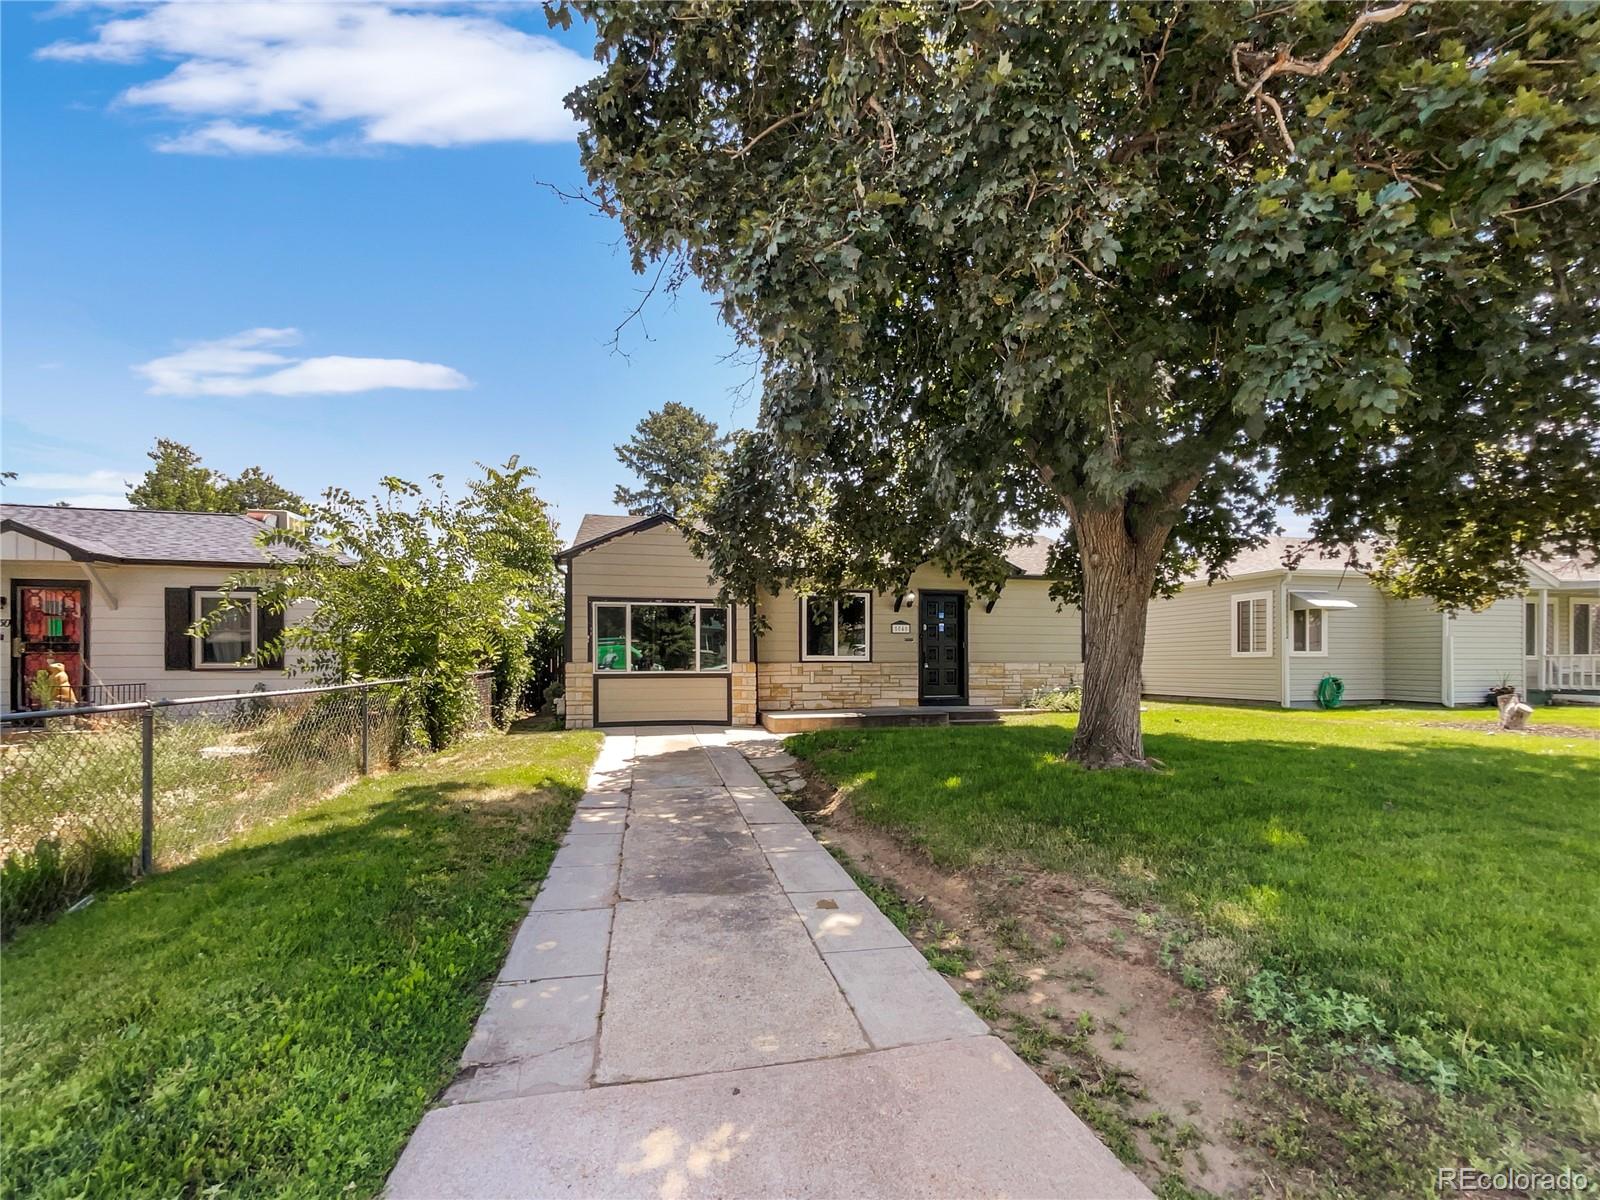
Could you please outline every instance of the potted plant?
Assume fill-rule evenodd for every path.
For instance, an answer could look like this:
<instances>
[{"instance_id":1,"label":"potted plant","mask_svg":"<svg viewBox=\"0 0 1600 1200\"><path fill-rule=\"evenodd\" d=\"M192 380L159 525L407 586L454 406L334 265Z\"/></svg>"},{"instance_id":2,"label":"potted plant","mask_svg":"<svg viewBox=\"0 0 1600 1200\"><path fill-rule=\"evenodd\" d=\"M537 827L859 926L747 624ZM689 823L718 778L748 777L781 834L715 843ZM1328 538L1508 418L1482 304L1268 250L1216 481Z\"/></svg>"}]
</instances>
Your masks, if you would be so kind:
<instances>
[{"instance_id":1,"label":"potted plant","mask_svg":"<svg viewBox=\"0 0 1600 1200\"><path fill-rule=\"evenodd\" d=\"M1487 694L1487 703L1503 710L1506 704L1516 700L1518 693L1518 688L1512 683L1510 675L1502 674L1498 684L1489 688Z\"/></svg>"}]
</instances>

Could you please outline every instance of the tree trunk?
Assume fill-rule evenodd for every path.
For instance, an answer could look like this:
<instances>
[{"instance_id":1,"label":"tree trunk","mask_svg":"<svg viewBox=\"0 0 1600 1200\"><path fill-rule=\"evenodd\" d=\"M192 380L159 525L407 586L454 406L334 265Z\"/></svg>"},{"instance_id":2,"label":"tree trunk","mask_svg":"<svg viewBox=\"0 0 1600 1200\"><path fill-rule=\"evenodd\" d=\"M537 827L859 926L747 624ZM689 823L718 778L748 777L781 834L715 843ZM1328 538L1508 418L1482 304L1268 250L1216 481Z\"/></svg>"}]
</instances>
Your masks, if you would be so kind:
<instances>
[{"instance_id":1,"label":"tree trunk","mask_svg":"<svg viewBox=\"0 0 1600 1200\"><path fill-rule=\"evenodd\" d=\"M1093 509L1078 505L1071 512L1083 570L1082 617L1085 623L1085 658L1082 709L1069 757L1090 768L1150 766L1143 749L1140 717L1141 675L1148 606L1168 526L1136 537L1130 533L1123 507Z\"/></svg>"}]
</instances>

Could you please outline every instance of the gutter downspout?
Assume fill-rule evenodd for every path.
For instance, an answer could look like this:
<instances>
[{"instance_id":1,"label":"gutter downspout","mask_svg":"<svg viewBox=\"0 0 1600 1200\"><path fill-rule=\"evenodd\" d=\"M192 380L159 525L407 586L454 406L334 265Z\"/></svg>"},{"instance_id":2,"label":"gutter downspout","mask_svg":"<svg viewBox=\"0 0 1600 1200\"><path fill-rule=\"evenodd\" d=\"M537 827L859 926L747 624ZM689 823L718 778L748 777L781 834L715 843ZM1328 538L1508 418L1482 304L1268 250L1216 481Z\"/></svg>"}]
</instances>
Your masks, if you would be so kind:
<instances>
[{"instance_id":1,"label":"gutter downspout","mask_svg":"<svg viewBox=\"0 0 1600 1200\"><path fill-rule=\"evenodd\" d=\"M1288 589L1292 573L1285 573L1280 579L1278 590L1279 653L1280 661L1280 708L1292 708L1291 683L1291 669L1289 645L1291 623L1289 619L1288 602Z\"/></svg>"}]
</instances>

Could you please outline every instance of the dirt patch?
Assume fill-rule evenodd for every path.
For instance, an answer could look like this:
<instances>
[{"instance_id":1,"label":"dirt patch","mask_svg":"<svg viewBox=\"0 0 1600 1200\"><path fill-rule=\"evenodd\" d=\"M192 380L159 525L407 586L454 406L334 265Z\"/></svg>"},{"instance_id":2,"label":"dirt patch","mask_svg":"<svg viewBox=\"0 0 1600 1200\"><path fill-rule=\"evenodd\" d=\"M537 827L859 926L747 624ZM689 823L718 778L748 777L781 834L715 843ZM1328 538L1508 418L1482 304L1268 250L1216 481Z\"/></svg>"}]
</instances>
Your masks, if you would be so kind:
<instances>
[{"instance_id":1,"label":"dirt patch","mask_svg":"<svg viewBox=\"0 0 1600 1200\"><path fill-rule=\"evenodd\" d=\"M814 833L855 871L893 894L875 897L883 907L898 904L913 941L965 994L969 1003L1157 1194L1237 1196L1321 1194L1332 1180L1350 1176L1337 1146L1339 1122L1328 1110L1287 1086L1219 1012L1220 995L1184 985L1176 970L1160 915L1133 911L1109 893L1071 877L1014 864L990 865L980 872L939 869L919 850L855 819L846 796L836 793L801 764L807 788L785 798L813 824ZM1201 940L1184 946L1184 960L1222 959L1234 952L1226 943Z\"/></svg>"},{"instance_id":2,"label":"dirt patch","mask_svg":"<svg viewBox=\"0 0 1600 1200\"><path fill-rule=\"evenodd\" d=\"M1453 722L1431 721L1422 723L1430 727L1515 737L1536 736L1569 737L1600 739L1600 729L1542 723L1523 730L1504 730L1495 725L1482 722Z\"/></svg>"}]
</instances>

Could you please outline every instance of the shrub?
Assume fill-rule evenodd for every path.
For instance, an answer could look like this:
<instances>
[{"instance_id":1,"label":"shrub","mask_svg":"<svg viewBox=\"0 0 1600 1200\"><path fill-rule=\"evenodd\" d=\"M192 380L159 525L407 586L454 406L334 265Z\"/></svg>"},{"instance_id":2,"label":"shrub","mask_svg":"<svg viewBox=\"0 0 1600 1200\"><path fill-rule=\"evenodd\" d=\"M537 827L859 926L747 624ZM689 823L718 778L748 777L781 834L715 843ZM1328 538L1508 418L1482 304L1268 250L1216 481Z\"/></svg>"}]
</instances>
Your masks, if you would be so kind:
<instances>
[{"instance_id":1,"label":"shrub","mask_svg":"<svg viewBox=\"0 0 1600 1200\"><path fill-rule=\"evenodd\" d=\"M1080 712L1082 701L1082 687L1075 684L1064 686L1054 686L1037 688L1029 693L1024 702L1024 707L1043 711L1060 712Z\"/></svg>"}]
</instances>

